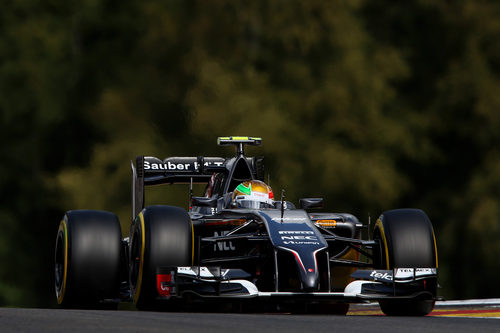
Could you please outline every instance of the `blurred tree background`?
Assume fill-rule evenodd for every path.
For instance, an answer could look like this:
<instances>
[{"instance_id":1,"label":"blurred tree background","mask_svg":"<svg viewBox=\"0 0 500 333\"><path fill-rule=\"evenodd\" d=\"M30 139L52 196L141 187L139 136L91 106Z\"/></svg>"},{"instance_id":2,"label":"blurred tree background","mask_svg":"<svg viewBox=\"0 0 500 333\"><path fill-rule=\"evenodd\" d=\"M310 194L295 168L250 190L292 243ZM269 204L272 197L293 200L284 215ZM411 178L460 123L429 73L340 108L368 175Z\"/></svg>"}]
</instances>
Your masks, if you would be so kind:
<instances>
[{"instance_id":1,"label":"blurred tree background","mask_svg":"<svg viewBox=\"0 0 500 333\"><path fill-rule=\"evenodd\" d=\"M324 196L327 210L352 212L365 222L390 208L415 207L424 209L434 223L439 249L441 294L451 298L499 297L500 220L500 3L485 0L443 1L434 0L386 1L297 1L171 0L167 1L101 0L16 0L4 1L0 15L0 194L0 305L53 306L53 248L58 224L65 210L85 208L105 209L119 214L124 235L130 224L130 162L136 155L171 156L228 156L234 151L215 146L217 135L251 135L264 137L263 148L248 148L250 154L266 155L267 176L275 190L285 188L290 199L308 196ZM155 192L153 200L186 207L187 197L177 191Z\"/></svg>"}]
</instances>

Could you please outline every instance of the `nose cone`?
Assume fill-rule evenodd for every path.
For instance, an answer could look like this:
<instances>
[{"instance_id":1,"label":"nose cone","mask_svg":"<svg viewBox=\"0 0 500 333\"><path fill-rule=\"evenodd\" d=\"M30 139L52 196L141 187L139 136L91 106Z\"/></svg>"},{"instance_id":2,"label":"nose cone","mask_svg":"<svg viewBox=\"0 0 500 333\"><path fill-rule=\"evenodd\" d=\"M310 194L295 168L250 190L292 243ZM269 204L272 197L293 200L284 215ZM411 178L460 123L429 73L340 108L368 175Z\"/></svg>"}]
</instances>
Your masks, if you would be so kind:
<instances>
[{"instance_id":1,"label":"nose cone","mask_svg":"<svg viewBox=\"0 0 500 333\"><path fill-rule=\"evenodd\" d=\"M317 291L319 288L319 276L317 272L316 271L310 272L306 272L302 271L301 277L302 281L303 291Z\"/></svg>"},{"instance_id":2,"label":"nose cone","mask_svg":"<svg viewBox=\"0 0 500 333\"><path fill-rule=\"evenodd\" d=\"M305 255L299 255L297 252L296 257L297 270L298 269L300 273L301 282L303 291L315 291L319 290L319 274L316 268L317 267L315 255L308 253Z\"/></svg>"}]
</instances>

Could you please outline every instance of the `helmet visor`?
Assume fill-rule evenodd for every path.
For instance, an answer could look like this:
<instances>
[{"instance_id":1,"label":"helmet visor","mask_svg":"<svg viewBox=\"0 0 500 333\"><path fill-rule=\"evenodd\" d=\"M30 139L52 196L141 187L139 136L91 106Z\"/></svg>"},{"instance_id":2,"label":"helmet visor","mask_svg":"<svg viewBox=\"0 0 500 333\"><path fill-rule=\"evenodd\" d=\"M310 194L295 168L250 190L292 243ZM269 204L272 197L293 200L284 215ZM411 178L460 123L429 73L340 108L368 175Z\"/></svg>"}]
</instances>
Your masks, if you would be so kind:
<instances>
[{"instance_id":1,"label":"helmet visor","mask_svg":"<svg viewBox=\"0 0 500 333\"><path fill-rule=\"evenodd\" d=\"M271 208L273 207L270 203L257 201L251 200L236 200L236 206L239 208L258 209L267 208Z\"/></svg>"}]
</instances>

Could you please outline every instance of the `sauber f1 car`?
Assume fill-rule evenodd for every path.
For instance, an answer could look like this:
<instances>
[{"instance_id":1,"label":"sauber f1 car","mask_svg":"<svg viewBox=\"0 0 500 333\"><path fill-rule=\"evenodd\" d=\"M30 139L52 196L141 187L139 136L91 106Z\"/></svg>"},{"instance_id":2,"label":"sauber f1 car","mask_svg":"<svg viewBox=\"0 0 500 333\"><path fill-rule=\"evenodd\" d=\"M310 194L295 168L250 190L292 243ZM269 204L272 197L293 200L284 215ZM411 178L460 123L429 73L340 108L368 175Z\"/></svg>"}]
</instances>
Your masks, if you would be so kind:
<instances>
[{"instance_id":1,"label":"sauber f1 car","mask_svg":"<svg viewBox=\"0 0 500 333\"><path fill-rule=\"evenodd\" d=\"M218 145L235 145L237 154L231 158L211 157L171 157L164 159L140 156L132 164L132 220L129 237L123 239L119 221L114 213L94 210L74 210L66 212L60 224L56 239L55 256L55 290L58 304L65 307L96 307L132 300L138 309L180 309L191 304L237 304L241 307L254 305L283 310L320 313L331 312L346 314L349 303L377 301L386 315L425 315L432 311L437 295L438 257L435 237L431 221L421 209L397 209L383 212L377 220L368 239L362 239L362 230L368 227L351 214L316 212L312 209L323 207L323 198L304 198L299 200L298 207L284 199L283 191L275 196L264 180L263 157L246 157L244 153L245 145L261 145L262 139L253 137L219 137ZM187 209L165 205L145 206L145 191L150 185L186 183L190 189L191 207ZM193 184L206 184L204 196L193 196Z\"/></svg>"}]
</instances>

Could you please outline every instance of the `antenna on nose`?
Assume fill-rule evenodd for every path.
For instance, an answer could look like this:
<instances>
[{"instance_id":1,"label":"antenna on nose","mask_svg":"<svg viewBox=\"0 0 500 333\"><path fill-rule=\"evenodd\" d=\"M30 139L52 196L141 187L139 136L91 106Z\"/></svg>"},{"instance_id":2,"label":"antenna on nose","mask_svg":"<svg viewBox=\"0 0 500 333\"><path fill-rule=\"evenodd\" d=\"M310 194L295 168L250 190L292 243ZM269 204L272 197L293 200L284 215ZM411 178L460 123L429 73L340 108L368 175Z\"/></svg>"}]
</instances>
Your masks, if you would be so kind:
<instances>
[{"instance_id":1,"label":"antenna on nose","mask_svg":"<svg viewBox=\"0 0 500 333\"><path fill-rule=\"evenodd\" d=\"M285 206L285 189L282 189L281 194L281 223L283 223L284 212Z\"/></svg>"}]
</instances>

